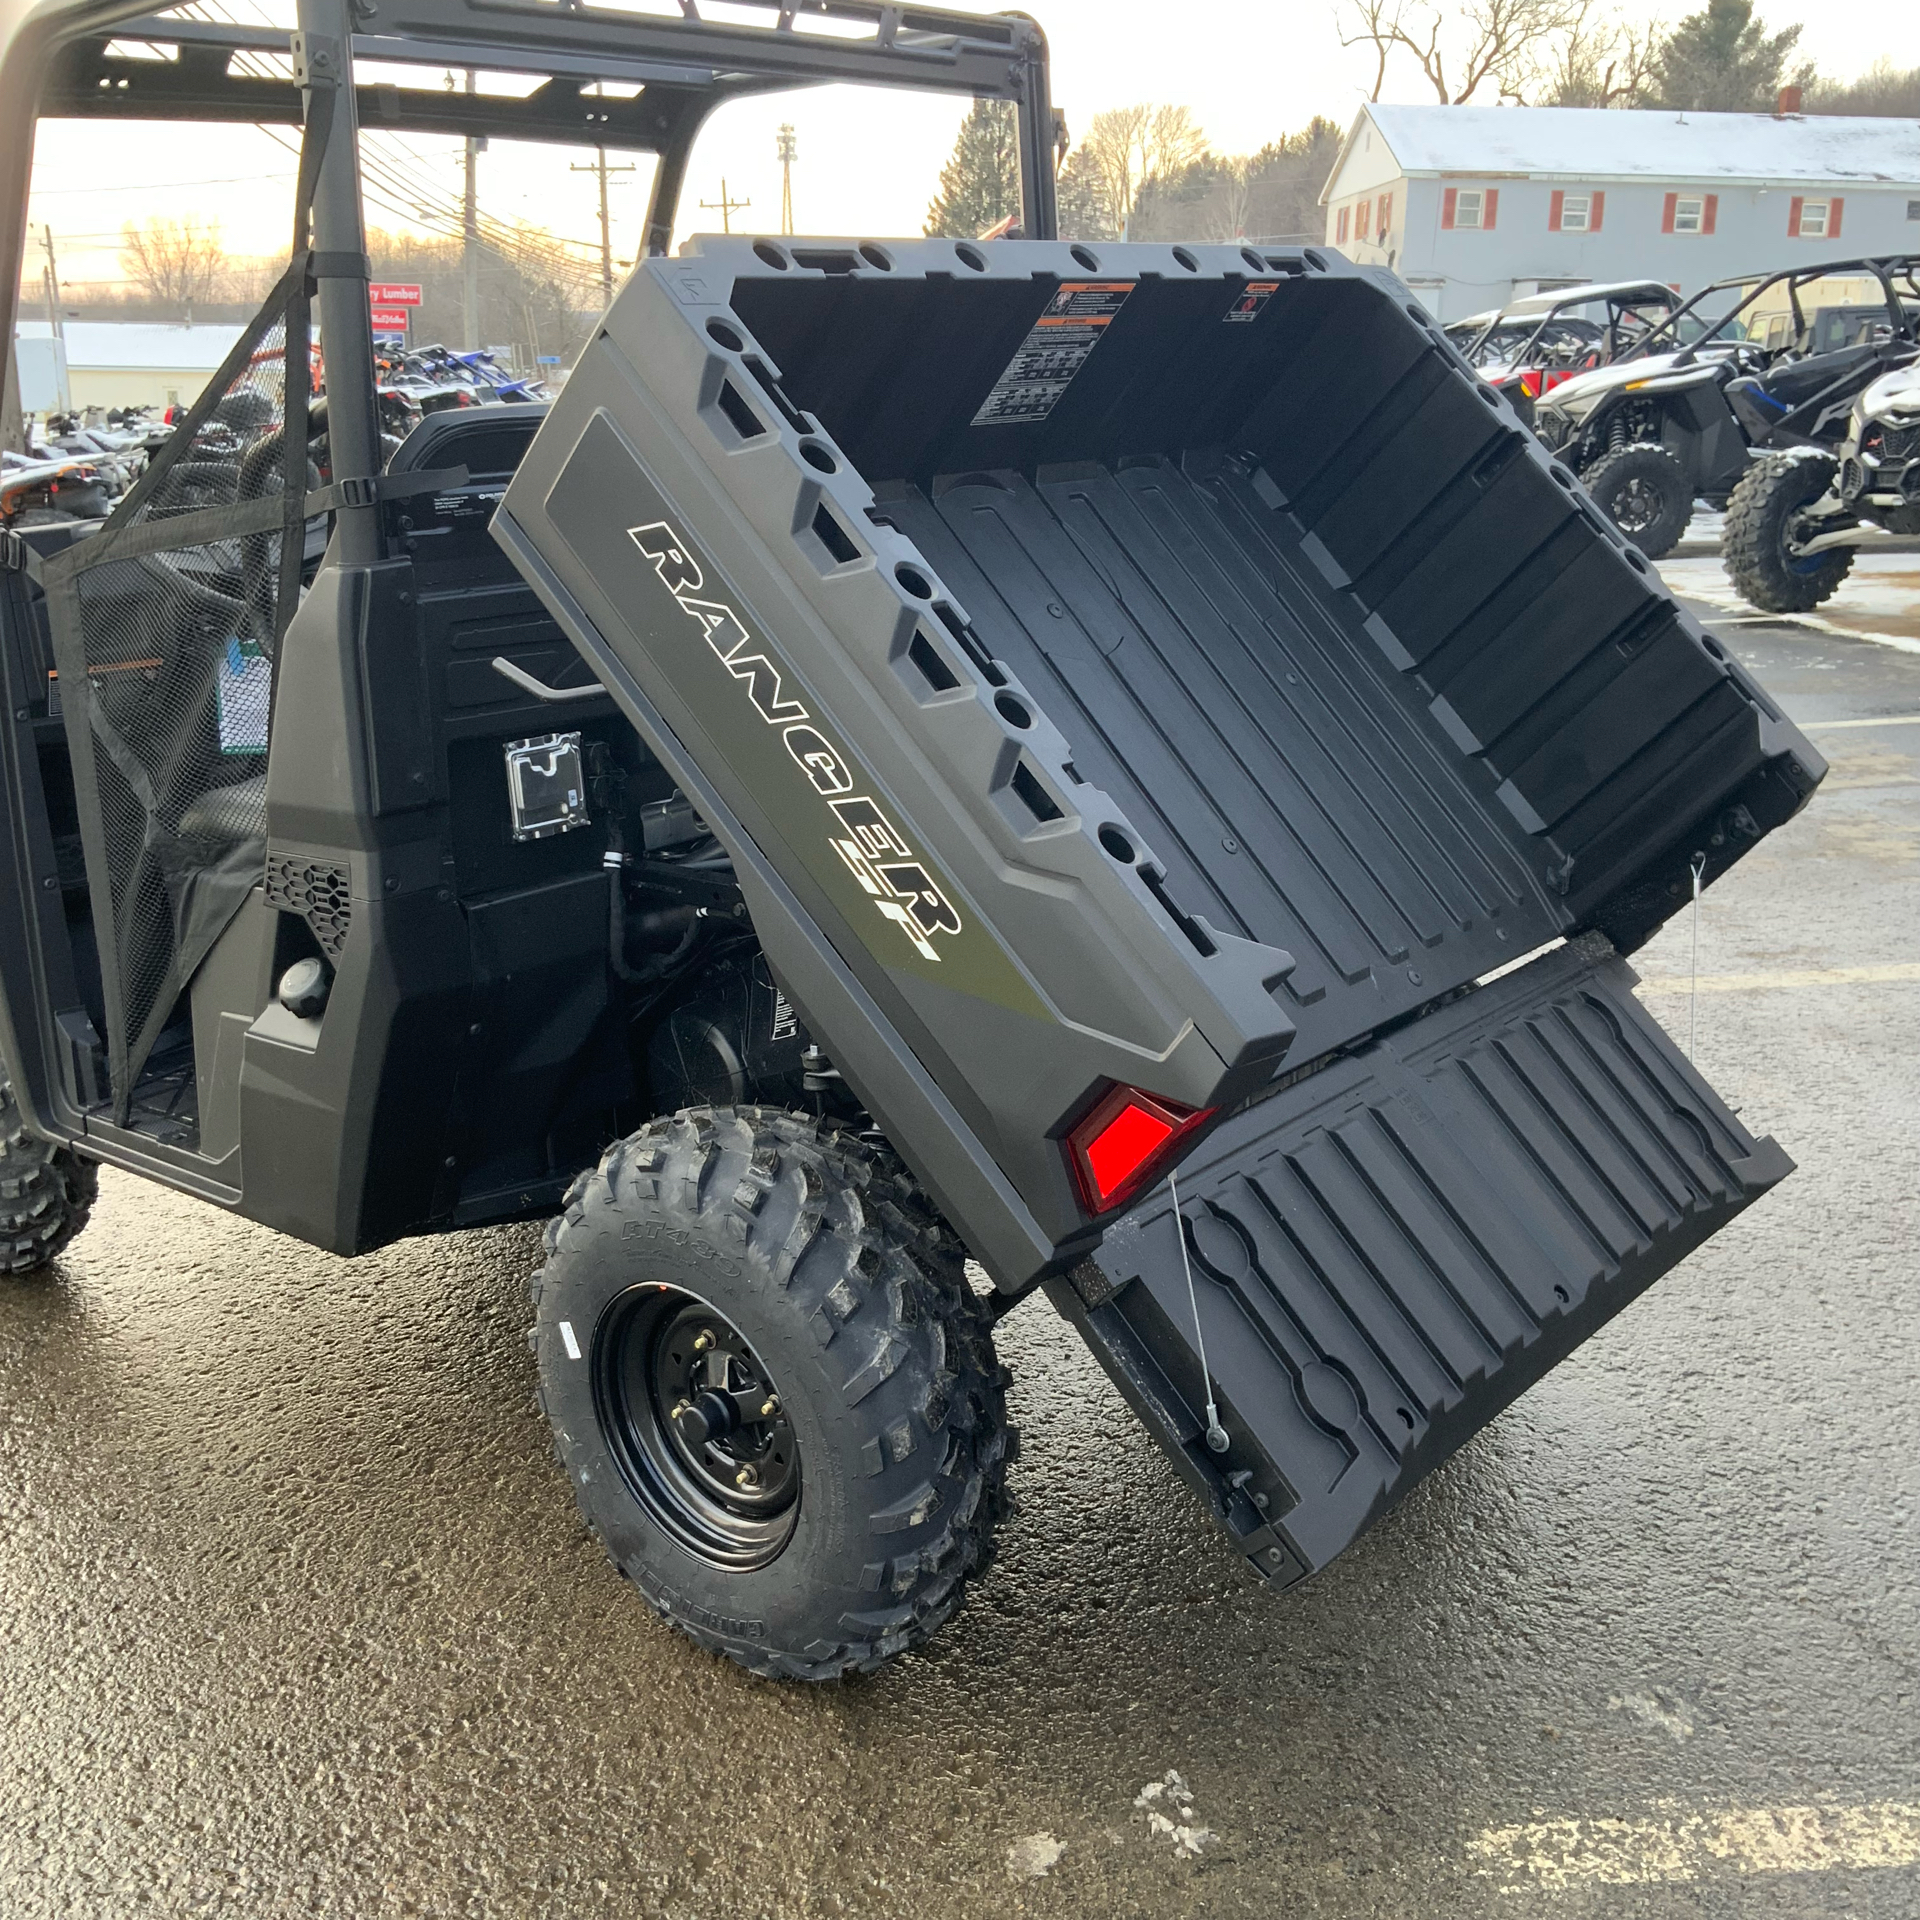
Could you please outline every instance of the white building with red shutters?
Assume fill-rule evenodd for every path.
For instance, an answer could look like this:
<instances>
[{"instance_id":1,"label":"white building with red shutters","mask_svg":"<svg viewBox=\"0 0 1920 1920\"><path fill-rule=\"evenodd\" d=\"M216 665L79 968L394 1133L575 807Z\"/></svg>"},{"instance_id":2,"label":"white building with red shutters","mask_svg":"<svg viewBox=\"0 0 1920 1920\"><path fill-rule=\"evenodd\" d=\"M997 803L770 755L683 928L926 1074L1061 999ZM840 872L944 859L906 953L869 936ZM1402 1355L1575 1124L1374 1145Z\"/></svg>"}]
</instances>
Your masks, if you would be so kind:
<instances>
[{"instance_id":1,"label":"white building with red shutters","mask_svg":"<svg viewBox=\"0 0 1920 1920\"><path fill-rule=\"evenodd\" d=\"M1920 252L1920 121L1882 118L1616 110L1375 105L1361 108L1323 192L1327 242L1355 260L1392 266L1438 319L1451 319L1497 306L1512 296L1585 282L1654 277L1687 292L1726 277L1854 254Z\"/></svg>"}]
</instances>

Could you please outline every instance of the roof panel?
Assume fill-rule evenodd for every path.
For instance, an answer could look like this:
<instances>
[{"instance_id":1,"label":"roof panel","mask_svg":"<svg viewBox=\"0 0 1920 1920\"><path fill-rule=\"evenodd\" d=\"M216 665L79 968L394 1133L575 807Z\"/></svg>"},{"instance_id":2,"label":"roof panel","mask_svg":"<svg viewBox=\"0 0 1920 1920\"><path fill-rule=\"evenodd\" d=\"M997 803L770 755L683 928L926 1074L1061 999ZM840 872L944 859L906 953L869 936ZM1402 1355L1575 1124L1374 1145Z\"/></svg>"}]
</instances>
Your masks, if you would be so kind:
<instances>
[{"instance_id":1,"label":"roof panel","mask_svg":"<svg viewBox=\"0 0 1920 1920\"><path fill-rule=\"evenodd\" d=\"M1863 186L1920 186L1920 122L1888 118L1821 116L1777 118L1773 115L1553 108L1486 108L1373 104L1367 110L1405 172L1555 175L1584 180L1785 181Z\"/></svg>"}]
</instances>

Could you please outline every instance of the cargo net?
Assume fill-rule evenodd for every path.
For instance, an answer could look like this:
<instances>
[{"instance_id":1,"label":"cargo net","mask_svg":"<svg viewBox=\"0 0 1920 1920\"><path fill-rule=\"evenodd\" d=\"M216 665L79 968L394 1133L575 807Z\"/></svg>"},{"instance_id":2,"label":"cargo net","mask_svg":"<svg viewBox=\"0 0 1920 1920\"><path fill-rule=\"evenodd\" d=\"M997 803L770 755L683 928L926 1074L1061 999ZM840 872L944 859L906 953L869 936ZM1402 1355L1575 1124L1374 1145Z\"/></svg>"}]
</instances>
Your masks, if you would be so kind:
<instances>
[{"instance_id":1,"label":"cargo net","mask_svg":"<svg viewBox=\"0 0 1920 1920\"><path fill-rule=\"evenodd\" d=\"M278 640L298 598L308 489L319 481L308 460L309 333L306 261L297 261L134 487L94 537L78 541L45 568L50 619L92 896L115 1118L126 1124L136 1084L192 973L265 870L265 782Z\"/></svg>"}]
</instances>

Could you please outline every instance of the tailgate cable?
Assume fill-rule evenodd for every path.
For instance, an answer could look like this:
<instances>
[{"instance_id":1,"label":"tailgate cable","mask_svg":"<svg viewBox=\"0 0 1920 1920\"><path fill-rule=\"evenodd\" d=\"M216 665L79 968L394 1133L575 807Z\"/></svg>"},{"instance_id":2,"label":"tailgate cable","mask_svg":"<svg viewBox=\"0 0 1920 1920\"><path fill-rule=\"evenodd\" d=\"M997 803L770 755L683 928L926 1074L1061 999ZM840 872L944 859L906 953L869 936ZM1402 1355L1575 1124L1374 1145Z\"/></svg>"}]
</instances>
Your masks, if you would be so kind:
<instances>
[{"instance_id":1,"label":"tailgate cable","mask_svg":"<svg viewBox=\"0 0 1920 1920\"><path fill-rule=\"evenodd\" d=\"M1699 921L1702 878L1706 860L1705 852L1694 852L1690 864L1692 883L1691 935L1692 952L1689 1015L1689 1034L1688 1057L1690 1062L1695 1061L1697 1050L1697 1020Z\"/></svg>"},{"instance_id":2,"label":"tailgate cable","mask_svg":"<svg viewBox=\"0 0 1920 1920\"><path fill-rule=\"evenodd\" d=\"M1208 1366L1185 1222L1181 1212L1174 1172L1169 1171L1168 1186L1174 1209L1176 1230L1180 1244L1202 1375L1207 1420L1205 1438L1208 1449L1216 1453L1226 1453L1230 1444L1229 1437L1220 1422L1214 1394L1213 1380Z\"/></svg>"}]
</instances>

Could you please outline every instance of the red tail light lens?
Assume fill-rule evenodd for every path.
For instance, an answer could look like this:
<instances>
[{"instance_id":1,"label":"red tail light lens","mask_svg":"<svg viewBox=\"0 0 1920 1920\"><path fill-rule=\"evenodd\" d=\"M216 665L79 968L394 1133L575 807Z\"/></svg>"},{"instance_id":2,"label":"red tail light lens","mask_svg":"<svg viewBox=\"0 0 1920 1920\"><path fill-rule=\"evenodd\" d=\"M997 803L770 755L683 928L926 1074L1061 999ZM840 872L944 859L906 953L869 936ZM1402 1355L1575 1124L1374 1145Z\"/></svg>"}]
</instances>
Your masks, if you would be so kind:
<instances>
[{"instance_id":1,"label":"red tail light lens","mask_svg":"<svg viewBox=\"0 0 1920 1920\"><path fill-rule=\"evenodd\" d=\"M1091 1215L1110 1211L1142 1191L1171 1161L1185 1138L1212 1116L1213 1109L1196 1109L1161 1099L1129 1086L1116 1085L1067 1133L1065 1145L1082 1203Z\"/></svg>"},{"instance_id":2,"label":"red tail light lens","mask_svg":"<svg viewBox=\"0 0 1920 1920\"><path fill-rule=\"evenodd\" d=\"M1542 389L1542 376L1539 370L1528 370L1521 374L1519 384L1524 395L1531 399L1538 399Z\"/></svg>"}]
</instances>

